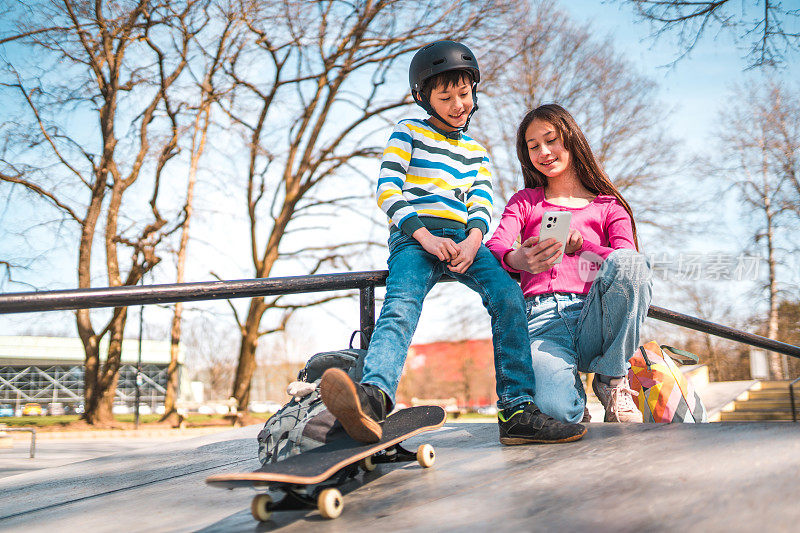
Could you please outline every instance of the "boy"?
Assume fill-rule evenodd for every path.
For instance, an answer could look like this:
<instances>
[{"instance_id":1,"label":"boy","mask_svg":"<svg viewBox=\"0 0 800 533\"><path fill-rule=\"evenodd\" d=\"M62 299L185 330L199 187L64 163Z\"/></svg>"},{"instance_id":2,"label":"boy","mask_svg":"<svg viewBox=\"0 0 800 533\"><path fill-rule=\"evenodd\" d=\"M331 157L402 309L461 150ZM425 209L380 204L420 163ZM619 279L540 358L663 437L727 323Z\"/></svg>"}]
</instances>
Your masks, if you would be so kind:
<instances>
[{"instance_id":1,"label":"boy","mask_svg":"<svg viewBox=\"0 0 800 533\"><path fill-rule=\"evenodd\" d=\"M365 442L377 442L383 433L380 423L391 409L410 342L417 325L424 298L441 276L447 274L481 294L484 305L491 315L499 412L500 442L509 445L539 442L565 442L579 439L587 432L581 424L564 424L544 414L533 404L534 379L524 303L519 285L511 279L481 241L489 227L492 203L491 177L486 150L464 133L476 106L476 89L481 75L472 51L462 44L450 41L438 41L419 50L412 59L409 77L413 98L430 115L427 120L405 119L397 124L384 152L377 189L378 203L390 220L388 275L385 300L368 349L361 383L356 384L339 368L326 371L320 383L320 394L327 408L340 421L351 438Z\"/></svg>"}]
</instances>

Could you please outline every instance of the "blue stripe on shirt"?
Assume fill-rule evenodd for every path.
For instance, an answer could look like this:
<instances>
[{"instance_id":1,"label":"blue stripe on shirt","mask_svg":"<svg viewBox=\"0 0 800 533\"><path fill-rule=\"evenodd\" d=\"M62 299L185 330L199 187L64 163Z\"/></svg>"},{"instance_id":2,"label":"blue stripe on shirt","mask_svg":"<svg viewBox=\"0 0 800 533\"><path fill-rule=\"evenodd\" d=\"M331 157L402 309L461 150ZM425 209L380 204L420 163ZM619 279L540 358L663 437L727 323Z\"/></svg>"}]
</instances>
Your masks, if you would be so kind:
<instances>
[{"instance_id":1,"label":"blue stripe on shirt","mask_svg":"<svg viewBox=\"0 0 800 533\"><path fill-rule=\"evenodd\" d=\"M413 139L409 134L402 132L394 131L391 136L389 140L396 139L400 141L404 142L410 145L413 143Z\"/></svg>"},{"instance_id":2,"label":"blue stripe on shirt","mask_svg":"<svg viewBox=\"0 0 800 533\"><path fill-rule=\"evenodd\" d=\"M404 180L400 177L396 176L383 176L378 179L377 188L379 188L383 185L387 183L391 183L395 185L399 188L402 188L404 184Z\"/></svg>"},{"instance_id":3,"label":"blue stripe on shirt","mask_svg":"<svg viewBox=\"0 0 800 533\"><path fill-rule=\"evenodd\" d=\"M438 195L432 194L419 198L414 198L406 201L410 204L425 204L442 203L460 212L464 212L466 211L464 203L453 199Z\"/></svg>"},{"instance_id":4,"label":"blue stripe on shirt","mask_svg":"<svg viewBox=\"0 0 800 533\"><path fill-rule=\"evenodd\" d=\"M473 189L472 191L471 189L467 195L467 199L473 196L480 196L486 199L491 203L493 201L492 199L492 195L487 192L487 191L479 189Z\"/></svg>"},{"instance_id":5,"label":"blue stripe on shirt","mask_svg":"<svg viewBox=\"0 0 800 533\"><path fill-rule=\"evenodd\" d=\"M447 172L457 179L464 179L476 176L477 174L477 170L463 173L448 165L438 162L425 160L412 157L409 167L426 168L440 170Z\"/></svg>"}]
</instances>

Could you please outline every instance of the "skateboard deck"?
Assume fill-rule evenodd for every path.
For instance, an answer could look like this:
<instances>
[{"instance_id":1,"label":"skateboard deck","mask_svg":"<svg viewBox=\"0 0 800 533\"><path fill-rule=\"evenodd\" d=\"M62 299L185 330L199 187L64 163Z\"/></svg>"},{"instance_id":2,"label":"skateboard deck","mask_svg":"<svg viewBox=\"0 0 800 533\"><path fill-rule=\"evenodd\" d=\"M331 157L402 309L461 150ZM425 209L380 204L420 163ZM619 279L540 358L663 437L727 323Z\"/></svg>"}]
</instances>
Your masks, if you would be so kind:
<instances>
[{"instance_id":1,"label":"skateboard deck","mask_svg":"<svg viewBox=\"0 0 800 533\"><path fill-rule=\"evenodd\" d=\"M383 423L383 437L379 442L370 444L358 442L348 437L343 438L306 452L275 463L269 463L254 471L245 473L218 474L209 477L205 480L209 485L226 488L232 488L272 482L308 485L322 482L342 468L374 454L422 432L433 430L442 426L446 419L446 412L439 406L419 406L400 410L390 415Z\"/></svg>"},{"instance_id":2,"label":"skateboard deck","mask_svg":"<svg viewBox=\"0 0 800 533\"><path fill-rule=\"evenodd\" d=\"M269 494L259 494L253 499L251 510L253 517L260 521L267 521L273 511L317 506L324 518L337 518L342 511L343 505L342 494L339 490L347 479L355 476L358 471L357 463L367 471L374 469L374 462L418 461L425 468L432 466L435 458L433 447L428 444L421 445L415 454L401 448L400 442L418 434L441 427L446 419L445 410L438 406L419 406L400 410L390 415L383 423L383 437L378 443L365 444L346 437L275 463L269 463L252 472L222 474L212 475L205 480L208 485L221 488L253 487L259 489L276 489L283 493L285 498L274 504Z\"/></svg>"}]
</instances>

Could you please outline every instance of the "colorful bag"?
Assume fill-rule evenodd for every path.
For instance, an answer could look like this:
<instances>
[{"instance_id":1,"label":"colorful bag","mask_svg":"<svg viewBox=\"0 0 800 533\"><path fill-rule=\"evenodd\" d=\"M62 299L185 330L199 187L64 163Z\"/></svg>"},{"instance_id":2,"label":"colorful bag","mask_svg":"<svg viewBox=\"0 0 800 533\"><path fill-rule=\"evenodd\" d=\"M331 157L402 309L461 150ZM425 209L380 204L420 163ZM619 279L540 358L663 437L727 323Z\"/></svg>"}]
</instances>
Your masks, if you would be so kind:
<instances>
[{"instance_id":1,"label":"colorful bag","mask_svg":"<svg viewBox=\"0 0 800 533\"><path fill-rule=\"evenodd\" d=\"M682 363L695 363L699 360L695 354L664 345L660 346L655 342L651 341L640 347L638 352L629 360L631 366L628 376L631 388L638 393L637 406L643 414L644 422L657 423L681 422L694 423L707 422L707 413L701 399L692 385L683 374L673 357Z\"/></svg>"}]
</instances>

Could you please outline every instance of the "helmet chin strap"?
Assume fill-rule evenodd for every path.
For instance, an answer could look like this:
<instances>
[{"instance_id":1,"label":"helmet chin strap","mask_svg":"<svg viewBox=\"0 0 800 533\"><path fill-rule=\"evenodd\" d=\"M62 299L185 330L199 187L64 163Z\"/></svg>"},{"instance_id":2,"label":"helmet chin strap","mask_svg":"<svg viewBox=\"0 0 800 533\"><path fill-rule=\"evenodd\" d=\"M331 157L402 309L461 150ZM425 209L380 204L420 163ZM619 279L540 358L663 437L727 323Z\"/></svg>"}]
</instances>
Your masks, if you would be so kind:
<instances>
[{"instance_id":1,"label":"helmet chin strap","mask_svg":"<svg viewBox=\"0 0 800 533\"><path fill-rule=\"evenodd\" d=\"M454 129L454 131L445 133L445 136L449 138L457 138L460 133L467 131L471 118L478 108L477 99L477 92L476 90L477 84L474 84L472 89L473 103L473 107L468 116L464 125L460 127L456 127L451 124L434 110L428 99L424 99L420 93L414 91L412 95L416 103L422 107L428 114Z\"/></svg>"}]
</instances>

